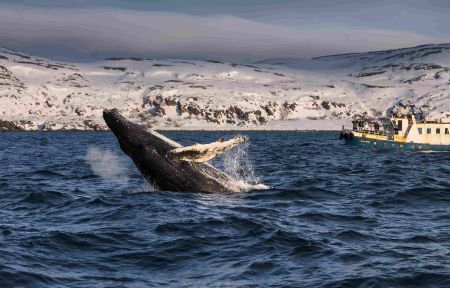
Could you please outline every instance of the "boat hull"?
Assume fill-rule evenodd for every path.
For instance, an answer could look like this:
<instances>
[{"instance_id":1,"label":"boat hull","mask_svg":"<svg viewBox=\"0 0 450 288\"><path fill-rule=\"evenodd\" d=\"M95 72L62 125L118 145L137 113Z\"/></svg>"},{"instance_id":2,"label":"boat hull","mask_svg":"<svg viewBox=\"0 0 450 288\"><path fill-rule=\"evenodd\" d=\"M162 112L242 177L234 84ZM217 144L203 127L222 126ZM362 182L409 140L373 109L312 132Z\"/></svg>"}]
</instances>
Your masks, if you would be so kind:
<instances>
[{"instance_id":1,"label":"boat hull","mask_svg":"<svg viewBox=\"0 0 450 288\"><path fill-rule=\"evenodd\" d=\"M362 147L369 148L377 150L390 151L431 151L446 152L450 152L450 145L436 145L416 143L411 143L401 142L390 140L386 140L374 139L358 137L354 137L351 139L345 139L345 144L349 145Z\"/></svg>"}]
</instances>

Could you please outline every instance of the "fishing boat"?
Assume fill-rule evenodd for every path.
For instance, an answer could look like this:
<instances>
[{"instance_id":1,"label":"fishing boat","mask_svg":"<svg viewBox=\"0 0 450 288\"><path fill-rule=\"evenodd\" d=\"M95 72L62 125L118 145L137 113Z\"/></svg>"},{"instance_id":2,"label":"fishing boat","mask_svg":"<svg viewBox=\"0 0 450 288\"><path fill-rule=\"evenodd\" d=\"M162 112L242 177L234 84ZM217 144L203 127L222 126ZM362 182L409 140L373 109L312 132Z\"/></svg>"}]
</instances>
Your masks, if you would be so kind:
<instances>
[{"instance_id":1,"label":"fishing boat","mask_svg":"<svg viewBox=\"0 0 450 288\"><path fill-rule=\"evenodd\" d=\"M450 151L450 118L436 119L429 117L418 117L412 113L407 115L395 116L381 120L381 125L377 121L361 120L357 120L353 121L353 126L343 126L339 138L344 140L346 144L356 146L368 147L379 150L410 151Z\"/></svg>"}]
</instances>

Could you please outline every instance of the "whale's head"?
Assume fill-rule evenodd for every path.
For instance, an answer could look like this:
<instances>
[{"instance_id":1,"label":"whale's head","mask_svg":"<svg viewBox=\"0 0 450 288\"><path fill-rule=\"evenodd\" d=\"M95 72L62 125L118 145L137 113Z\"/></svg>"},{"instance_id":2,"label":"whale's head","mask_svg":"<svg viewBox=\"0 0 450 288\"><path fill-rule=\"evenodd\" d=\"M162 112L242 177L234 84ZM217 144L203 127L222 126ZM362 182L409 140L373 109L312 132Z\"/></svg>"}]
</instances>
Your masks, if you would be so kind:
<instances>
[{"instance_id":1,"label":"whale's head","mask_svg":"<svg viewBox=\"0 0 450 288\"><path fill-rule=\"evenodd\" d=\"M122 116L117 109L105 109L103 112L103 117L107 125L116 137L123 151L132 158L136 155L142 153L143 146L147 135L148 134L143 127L135 124L129 121L123 116Z\"/></svg>"},{"instance_id":2,"label":"whale's head","mask_svg":"<svg viewBox=\"0 0 450 288\"><path fill-rule=\"evenodd\" d=\"M133 123L120 114L119 110L115 109L105 109L103 112L103 117L107 125L116 137L122 150L135 161L143 157L150 150L154 153L164 155L175 146L171 141L163 136L140 125Z\"/></svg>"}]
</instances>

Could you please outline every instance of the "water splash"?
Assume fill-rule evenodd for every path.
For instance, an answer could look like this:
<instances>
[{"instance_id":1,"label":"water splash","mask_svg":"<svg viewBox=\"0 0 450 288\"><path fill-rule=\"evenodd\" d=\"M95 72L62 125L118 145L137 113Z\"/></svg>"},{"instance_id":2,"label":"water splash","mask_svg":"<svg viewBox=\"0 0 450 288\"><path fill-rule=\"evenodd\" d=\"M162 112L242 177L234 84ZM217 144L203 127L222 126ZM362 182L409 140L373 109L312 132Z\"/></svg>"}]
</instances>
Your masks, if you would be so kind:
<instances>
[{"instance_id":1,"label":"water splash","mask_svg":"<svg viewBox=\"0 0 450 288\"><path fill-rule=\"evenodd\" d=\"M228 151L222 155L219 159L219 165L223 171L229 175L237 181L240 185L244 187L244 190L261 189L269 189L269 187L261 183L261 178L256 174L253 166L248 156L249 143L248 141Z\"/></svg>"},{"instance_id":2,"label":"water splash","mask_svg":"<svg viewBox=\"0 0 450 288\"><path fill-rule=\"evenodd\" d=\"M140 184L134 187L127 189L127 191L123 193L127 195L130 194L135 194L151 192L158 191L159 189L151 184L145 179L143 177L143 182Z\"/></svg>"},{"instance_id":3,"label":"water splash","mask_svg":"<svg viewBox=\"0 0 450 288\"><path fill-rule=\"evenodd\" d=\"M128 168L118 155L109 150L103 150L99 148L95 147L89 147L85 156L85 160L90 167L93 173L98 176L104 178L111 180L128 181L129 177L129 172Z\"/></svg>"}]
</instances>

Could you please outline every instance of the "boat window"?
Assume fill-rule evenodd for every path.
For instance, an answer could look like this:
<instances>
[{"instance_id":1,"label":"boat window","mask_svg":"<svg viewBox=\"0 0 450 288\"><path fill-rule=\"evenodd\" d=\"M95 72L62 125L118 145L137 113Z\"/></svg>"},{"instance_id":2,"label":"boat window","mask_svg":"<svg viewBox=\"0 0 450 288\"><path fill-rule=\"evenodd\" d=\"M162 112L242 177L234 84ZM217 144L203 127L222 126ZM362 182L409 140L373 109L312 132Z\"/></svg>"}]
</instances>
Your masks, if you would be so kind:
<instances>
[{"instance_id":1,"label":"boat window","mask_svg":"<svg viewBox=\"0 0 450 288\"><path fill-rule=\"evenodd\" d=\"M422 128L418 128L418 133L421 134L422 134Z\"/></svg>"},{"instance_id":2,"label":"boat window","mask_svg":"<svg viewBox=\"0 0 450 288\"><path fill-rule=\"evenodd\" d=\"M449 128L445 128L445 134L448 134L446 135L450 134L449 132Z\"/></svg>"},{"instance_id":3,"label":"boat window","mask_svg":"<svg viewBox=\"0 0 450 288\"><path fill-rule=\"evenodd\" d=\"M431 134L431 128L427 128L427 134Z\"/></svg>"},{"instance_id":4,"label":"boat window","mask_svg":"<svg viewBox=\"0 0 450 288\"><path fill-rule=\"evenodd\" d=\"M436 128L436 134L440 134L440 128Z\"/></svg>"},{"instance_id":5,"label":"boat window","mask_svg":"<svg viewBox=\"0 0 450 288\"><path fill-rule=\"evenodd\" d=\"M398 126L397 124L398 127L398 130L403 130L402 127L402 120L398 120L397 122Z\"/></svg>"}]
</instances>

